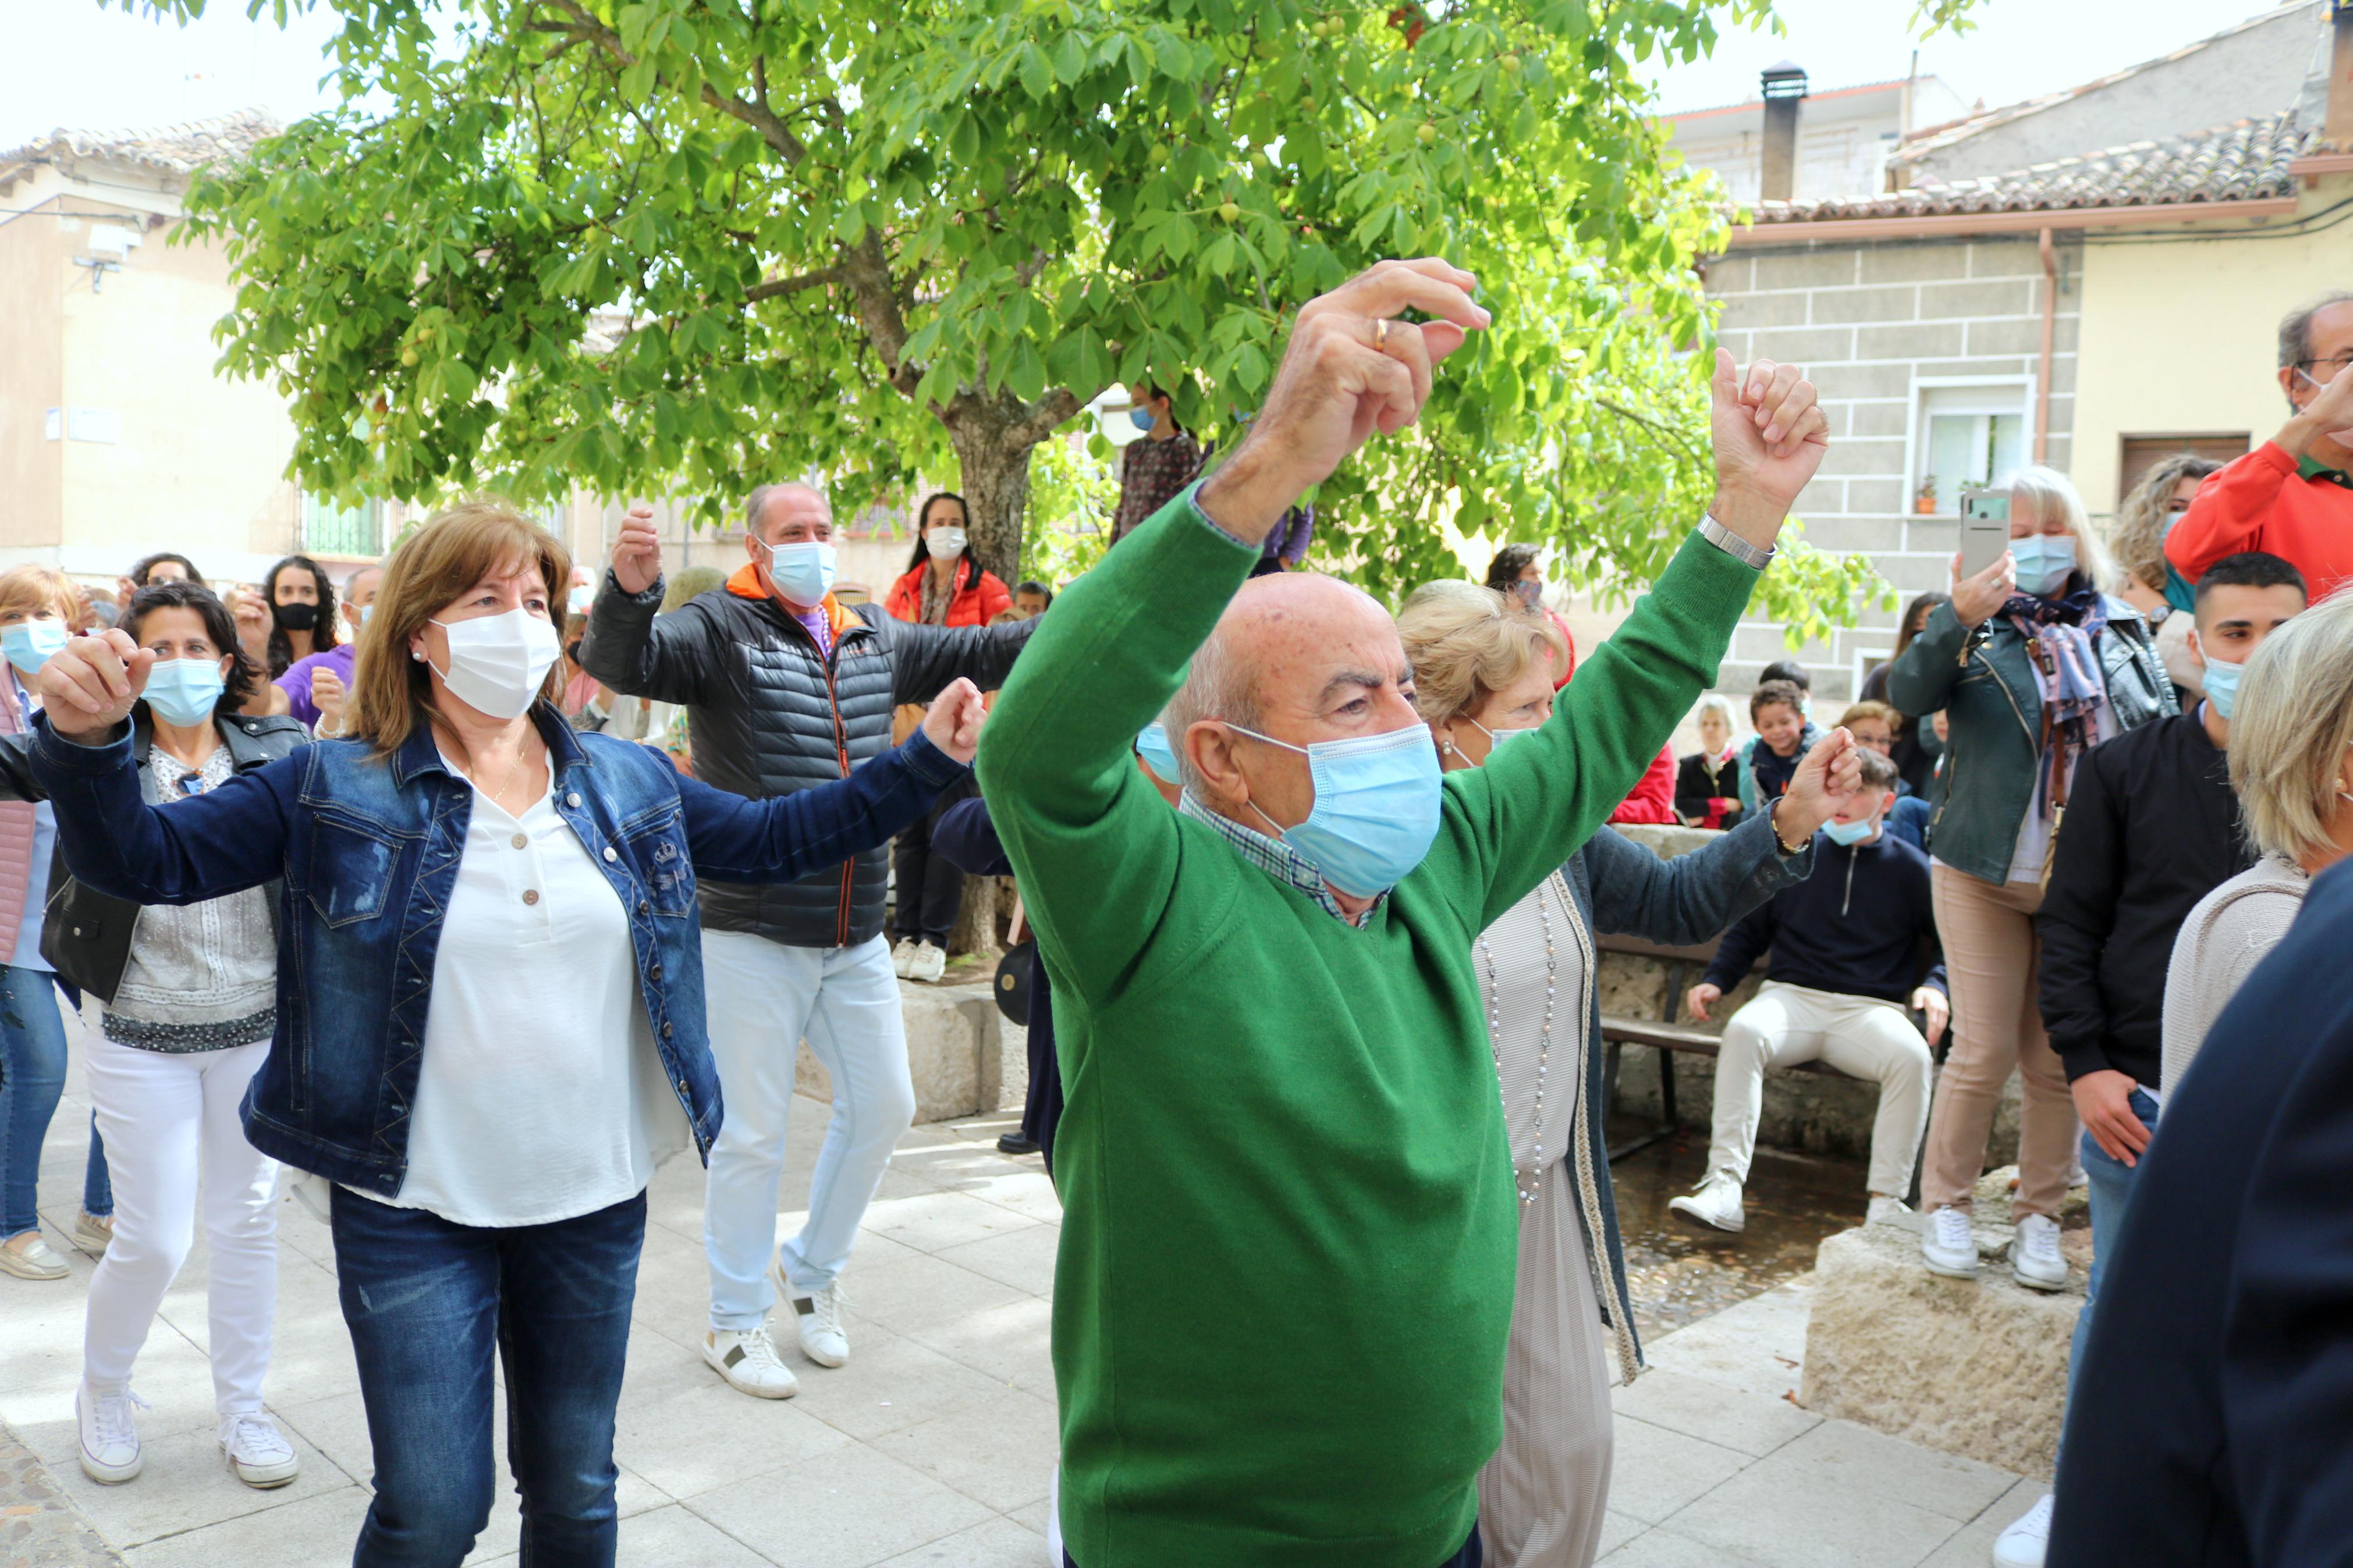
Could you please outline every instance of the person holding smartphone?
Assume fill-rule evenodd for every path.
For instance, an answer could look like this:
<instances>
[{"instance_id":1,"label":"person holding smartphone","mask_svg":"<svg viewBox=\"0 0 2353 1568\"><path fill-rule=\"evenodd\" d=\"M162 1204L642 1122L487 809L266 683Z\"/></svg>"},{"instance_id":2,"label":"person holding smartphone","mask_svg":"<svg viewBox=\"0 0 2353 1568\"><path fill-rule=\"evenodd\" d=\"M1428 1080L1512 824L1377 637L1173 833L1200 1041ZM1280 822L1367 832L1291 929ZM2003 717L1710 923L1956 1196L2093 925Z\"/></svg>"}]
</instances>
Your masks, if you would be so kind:
<instances>
[{"instance_id":1,"label":"person holding smartphone","mask_svg":"<svg viewBox=\"0 0 2353 1568\"><path fill-rule=\"evenodd\" d=\"M2072 483L2052 468L2023 468L2008 486L2008 548L1973 574L1957 552L1949 603L1940 605L1888 672L1887 698L1905 713L1947 713L1944 800L1930 821L1931 887L1948 972L1954 1041L1936 1089L1921 1167L1923 1260L1932 1273L1974 1279L1978 1257L1968 1210L2001 1089L2014 1068L2025 1078L2012 1268L2021 1284L2055 1291L2067 1282L2055 1217L2069 1184L2077 1125L2065 1072L2045 1033L2037 1004L2036 925L2057 830L2080 758L2097 742L2176 710L2175 698L2141 613L2102 589L2111 569Z\"/></svg>"}]
</instances>

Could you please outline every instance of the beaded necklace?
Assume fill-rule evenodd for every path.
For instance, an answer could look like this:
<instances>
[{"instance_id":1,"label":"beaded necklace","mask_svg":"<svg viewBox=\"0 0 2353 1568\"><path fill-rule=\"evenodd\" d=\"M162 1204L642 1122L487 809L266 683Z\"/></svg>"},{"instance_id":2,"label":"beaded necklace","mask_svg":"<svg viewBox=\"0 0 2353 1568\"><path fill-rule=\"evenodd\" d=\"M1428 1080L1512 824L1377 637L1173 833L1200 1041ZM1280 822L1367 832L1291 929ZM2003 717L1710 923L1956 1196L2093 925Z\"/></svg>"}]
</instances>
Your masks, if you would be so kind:
<instances>
[{"instance_id":1,"label":"beaded necklace","mask_svg":"<svg viewBox=\"0 0 2353 1568\"><path fill-rule=\"evenodd\" d=\"M1540 1035L1533 1121L1534 1143L1532 1163L1523 1168L1514 1163L1515 1186L1523 1206L1533 1205L1539 1191L1544 1170L1545 1097L1556 1005L1556 959L1553 928L1545 894L1549 879L1535 890L1536 906L1542 927L1546 962L1546 1003ZM1500 1048L1500 995L1499 976L1487 936L1482 931L1475 945L1486 970L1491 1052L1498 1073L1499 1094L1504 1081Z\"/></svg>"}]
</instances>

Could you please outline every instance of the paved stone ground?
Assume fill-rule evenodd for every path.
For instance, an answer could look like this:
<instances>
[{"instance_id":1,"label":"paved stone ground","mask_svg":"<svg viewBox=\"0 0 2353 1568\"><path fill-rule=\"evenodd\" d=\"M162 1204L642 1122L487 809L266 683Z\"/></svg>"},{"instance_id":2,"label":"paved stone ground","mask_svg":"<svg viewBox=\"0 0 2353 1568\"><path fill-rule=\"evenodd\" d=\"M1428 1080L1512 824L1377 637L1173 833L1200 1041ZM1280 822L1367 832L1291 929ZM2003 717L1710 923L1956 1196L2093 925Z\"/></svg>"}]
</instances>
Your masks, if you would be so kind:
<instances>
[{"instance_id":1,"label":"paved stone ground","mask_svg":"<svg viewBox=\"0 0 2353 1568\"><path fill-rule=\"evenodd\" d=\"M1005 1160L990 1145L1010 1117L915 1128L898 1151L847 1277L854 1360L840 1371L812 1366L789 1349L803 1391L791 1402L754 1402L721 1384L693 1350L704 1321L699 1168L675 1160L656 1180L619 1424L621 1562L646 1568L1038 1568L1056 1445L1046 1325L1060 1210L1036 1161ZM1653 1373L1619 1394L1618 1453L1604 1561L1613 1568L1977 1568L1996 1532L2039 1493L2016 1477L1800 1411L1784 1396L1797 1386L1806 1324L1803 1281L1783 1286L1656 1342ZM269 1400L304 1461L301 1479L275 1492L250 1491L228 1476L213 1438L201 1247L170 1293L138 1367L147 1472L127 1487L98 1488L78 1470L72 1415L88 1258L62 1283L0 1282L0 1544L17 1550L6 1508L37 1499L44 1529L67 1498L134 1568L324 1568L347 1563L371 1471L365 1428L324 1229L290 1201L282 1211L280 1310ZM89 1121L77 1067L47 1142L42 1190L56 1247L72 1220ZM803 1195L826 1111L808 1100L796 1106L786 1203ZM470 1563L513 1561L518 1521L510 1492ZM47 1468L47 1482L6 1459L6 1428ZM79 1545L81 1555L23 1560L80 1563L110 1561Z\"/></svg>"}]
</instances>

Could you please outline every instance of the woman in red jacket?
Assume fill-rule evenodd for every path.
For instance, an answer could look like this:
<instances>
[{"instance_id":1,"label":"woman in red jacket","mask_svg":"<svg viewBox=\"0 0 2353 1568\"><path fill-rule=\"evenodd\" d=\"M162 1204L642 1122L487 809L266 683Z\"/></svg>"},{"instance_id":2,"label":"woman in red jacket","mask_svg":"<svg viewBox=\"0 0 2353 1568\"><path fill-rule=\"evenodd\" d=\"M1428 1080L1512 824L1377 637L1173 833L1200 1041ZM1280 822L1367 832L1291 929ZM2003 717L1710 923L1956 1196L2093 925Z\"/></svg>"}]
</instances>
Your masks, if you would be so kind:
<instances>
[{"instance_id":1,"label":"woman in red jacket","mask_svg":"<svg viewBox=\"0 0 2353 1568\"><path fill-rule=\"evenodd\" d=\"M1007 585L975 562L966 550L967 509L961 496L941 491L926 498L918 511L918 535L910 569L893 584L884 603L888 614L901 620L950 627L987 626L1011 605ZM894 846L895 917L894 971L902 978L936 983L944 975L950 935L960 914L965 878L957 868L931 849L931 833L941 811L971 793L951 789L928 816L900 832Z\"/></svg>"},{"instance_id":2,"label":"woman in red jacket","mask_svg":"<svg viewBox=\"0 0 2353 1568\"><path fill-rule=\"evenodd\" d=\"M918 535L909 570L892 584L884 605L892 616L905 621L944 626L985 626L1011 605L1007 585L966 553L966 508L961 496L941 491L927 498L919 511Z\"/></svg>"}]
</instances>

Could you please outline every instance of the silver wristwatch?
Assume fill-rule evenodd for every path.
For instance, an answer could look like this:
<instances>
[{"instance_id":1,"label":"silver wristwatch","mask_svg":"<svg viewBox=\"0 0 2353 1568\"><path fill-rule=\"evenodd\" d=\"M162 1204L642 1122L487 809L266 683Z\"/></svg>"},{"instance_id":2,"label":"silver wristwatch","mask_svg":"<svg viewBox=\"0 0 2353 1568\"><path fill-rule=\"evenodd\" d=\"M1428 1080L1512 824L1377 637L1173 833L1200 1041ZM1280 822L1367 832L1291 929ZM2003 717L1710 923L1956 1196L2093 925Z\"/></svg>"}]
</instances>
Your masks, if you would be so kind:
<instances>
[{"instance_id":1,"label":"silver wristwatch","mask_svg":"<svg viewBox=\"0 0 2353 1568\"><path fill-rule=\"evenodd\" d=\"M1702 538L1755 570L1762 571L1768 567L1776 552L1773 549L1760 551L1726 528L1711 515L1704 515L1697 530Z\"/></svg>"}]
</instances>

